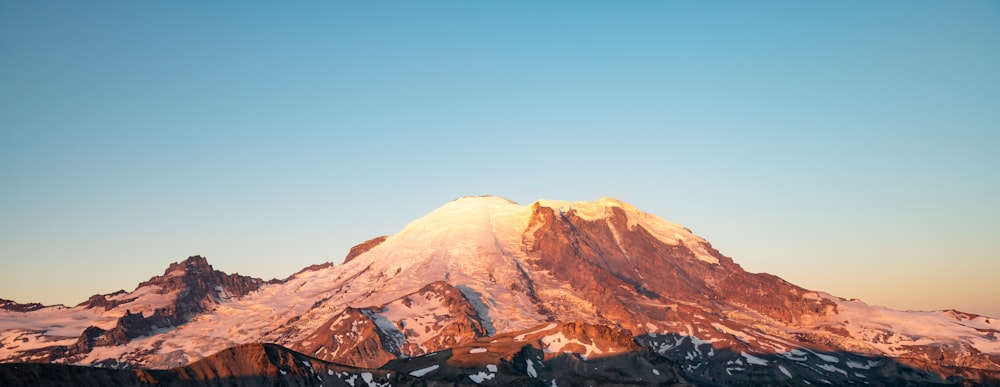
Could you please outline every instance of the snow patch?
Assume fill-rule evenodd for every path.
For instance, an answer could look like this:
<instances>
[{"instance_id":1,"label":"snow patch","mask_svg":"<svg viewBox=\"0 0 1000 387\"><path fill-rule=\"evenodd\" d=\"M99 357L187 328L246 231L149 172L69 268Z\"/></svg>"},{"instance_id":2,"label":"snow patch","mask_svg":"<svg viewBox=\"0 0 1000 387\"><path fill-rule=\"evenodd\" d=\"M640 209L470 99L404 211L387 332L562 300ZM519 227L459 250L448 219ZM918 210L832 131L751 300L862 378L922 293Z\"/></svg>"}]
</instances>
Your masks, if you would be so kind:
<instances>
[{"instance_id":1,"label":"snow patch","mask_svg":"<svg viewBox=\"0 0 1000 387\"><path fill-rule=\"evenodd\" d=\"M812 351L809 351L824 361L830 363L839 363L840 359L834 356L828 355L823 354Z\"/></svg>"},{"instance_id":2,"label":"snow patch","mask_svg":"<svg viewBox=\"0 0 1000 387\"><path fill-rule=\"evenodd\" d=\"M779 353L779 355L784 357L787 359L794 361L803 362L808 360L807 356L806 358L807 353L801 350L797 349L792 349L791 351Z\"/></svg>"},{"instance_id":3,"label":"snow patch","mask_svg":"<svg viewBox=\"0 0 1000 387\"><path fill-rule=\"evenodd\" d=\"M743 332L737 331L726 326L718 323L711 323L711 326L720 332L728 334L732 336L736 339L746 344L751 344L747 340L742 337Z\"/></svg>"},{"instance_id":4,"label":"snow patch","mask_svg":"<svg viewBox=\"0 0 1000 387\"><path fill-rule=\"evenodd\" d=\"M595 343L586 344L576 339L569 339L561 331L546 336L541 339L545 352L552 353L565 352L561 350L568 344L576 344L585 348L587 352L581 354L585 359L593 354L603 354L603 351L597 347Z\"/></svg>"},{"instance_id":5,"label":"snow patch","mask_svg":"<svg viewBox=\"0 0 1000 387\"><path fill-rule=\"evenodd\" d=\"M469 353L472 354L479 353L483 353L487 352L487 348L483 348L479 347L481 348L476 348L470 349Z\"/></svg>"},{"instance_id":6,"label":"snow patch","mask_svg":"<svg viewBox=\"0 0 1000 387\"><path fill-rule=\"evenodd\" d=\"M527 361L526 359L527 367L527 371L528 375L532 377L537 378L537 373L533 365L533 363L529 358Z\"/></svg>"},{"instance_id":7,"label":"snow patch","mask_svg":"<svg viewBox=\"0 0 1000 387\"><path fill-rule=\"evenodd\" d=\"M495 374L482 372L481 371L476 374L472 375L469 375L469 378L474 382L478 384L479 384L486 380L490 380L494 378Z\"/></svg>"},{"instance_id":8,"label":"snow patch","mask_svg":"<svg viewBox=\"0 0 1000 387\"><path fill-rule=\"evenodd\" d=\"M524 341L526 336L535 334L539 333L553 329L557 327L557 323L551 323L541 328L531 332L515 336L514 339L517 341Z\"/></svg>"},{"instance_id":9,"label":"snow patch","mask_svg":"<svg viewBox=\"0 0 1000 387\"><path fill-rule=\"evenodd\" d=\"M830 364L817 364L818 367L828 372L838 372L843 374L846 376L848 375L847 371L841 369L837 367Z\"/></svg>"},{"instance_id":10,"label":"snow patch","mask_svg":"<svg viewBox=\"0 0 1000 387\"><path fill-rule=\"evenodd\" d=\"M862 369L866 370L871 369L871 366L877 364L877 362L868 361L868 364L863 364L859 362L849 360L844 363L850 368L857 369ZM874 364L871 363L876 363Z\"/></svg>"},{"instance_id":11,"label":"snow patch","mask_svg":"<svg viewBox=\"0 0 1000 387\"><path fill-rule=\"evenodd\" d=\"M409 375L416 377L422 377L431 372L438 369L439 365L436 364L431 366L410 372Z\"/></svg>"},{"instance_id":12,"label":"snow patch","mask_svg":"<svg viewBox=\"0 0 1000 387\"><path fill-rule=\"evenodd\" d=\"M766 360L749 354L745 352L741 352L741 354L746 360L748 364L766 366L770 363Z\"/></svg>"}]
</instances>

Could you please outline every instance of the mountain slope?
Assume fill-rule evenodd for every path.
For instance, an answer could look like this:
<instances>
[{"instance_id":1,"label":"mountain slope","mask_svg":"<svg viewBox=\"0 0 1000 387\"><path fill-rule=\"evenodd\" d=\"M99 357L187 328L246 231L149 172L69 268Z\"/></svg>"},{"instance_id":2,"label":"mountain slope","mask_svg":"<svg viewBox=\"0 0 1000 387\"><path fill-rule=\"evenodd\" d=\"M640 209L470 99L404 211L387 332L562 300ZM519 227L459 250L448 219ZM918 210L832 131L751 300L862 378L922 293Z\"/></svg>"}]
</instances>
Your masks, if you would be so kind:
<instances>
[{"instance_id":1,"label":"mountain slope","mask_svg":"<svg viewBox=\"0 0 1000 387\"><path fill-rule=\"evenodd\" d=\"M497 197L466 197L453 201L414 221L394 236L376 238L355 247L342 265L314 265L283 281L267 283L251 279L221 285L228 297L209 297L210 302L177 304L178 296L149 291L169 277L143 284L136 291L95 299L70 310L81 323L63 324L51 316L51 308L0 311L0 357L9 361L48 361L161 368L179 367L241 343L273 342L322 360L373 368L389 361L423 355L551 322L578 322L626 333L663 357L680 361L687 375L709 381L740 380L738 375L765 373L778 382L793 375L815 381L913 380L922 382L994 379L1000 369L1000 323L985 317L951 311L904 313L797 287L773 275L749 273L687 229L613 199L586 202L538 201L526 207ZM133 335L112 345L84 348L72 355L50 352L39 358L34 350L43 346L68 348L85 338L97 342L107 333L82 331L90 324L106 332L139 310L145 322L153 316L182 316ZM892 379L884 373L900 373L912 369L913 378ZM137 300L148 300L149 307L135 308Z\"/></svg>"}]
</instances>

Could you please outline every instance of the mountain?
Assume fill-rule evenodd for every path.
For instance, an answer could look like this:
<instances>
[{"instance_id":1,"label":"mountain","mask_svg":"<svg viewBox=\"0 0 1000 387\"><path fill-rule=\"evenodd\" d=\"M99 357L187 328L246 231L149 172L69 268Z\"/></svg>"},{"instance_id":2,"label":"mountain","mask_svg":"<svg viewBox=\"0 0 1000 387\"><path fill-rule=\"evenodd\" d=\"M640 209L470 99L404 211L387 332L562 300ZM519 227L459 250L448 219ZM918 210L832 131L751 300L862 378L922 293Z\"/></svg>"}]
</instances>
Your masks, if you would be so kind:
<instances>
[{"instance_id":1,"label":"mountain","mask_svg":"<svg viewBox=\"0 0 1000 387\"><path fill-rule=\"evenodd\" d=\"M684 379L700 384L772 383L776 384L869 383L879 385L943 383L986 384L1000 382L1000 324L992 318L954 311L901 312L798 287L772 275L749 273L689 230L611 198L590 202L539 201L525 206L497 197L464 197L444 205L391 236L374 238L353 248L343 263L313 265L282 281L267 281L214 271L202 257L191 257L131 291L98 296L72 308L0 302L0 361L65 363L119 368L176 369L245 343L274 343L317 360L370 369L399 367L443 354L454 360L470 357L456 352L472 343L504 345L520 351L529 337L511 332L548 332L537 348L543 361L563 371L535 372L535 379L554 381L580 368L572 362L595 362L607 358L621 375L637 375L638 370L624 371L622 358L640 364L651 355L677 365ZM570 333L580 329L599 330L574 339ZM625 341L606 342L612 336Z\"/></svg>"}]
</instances>

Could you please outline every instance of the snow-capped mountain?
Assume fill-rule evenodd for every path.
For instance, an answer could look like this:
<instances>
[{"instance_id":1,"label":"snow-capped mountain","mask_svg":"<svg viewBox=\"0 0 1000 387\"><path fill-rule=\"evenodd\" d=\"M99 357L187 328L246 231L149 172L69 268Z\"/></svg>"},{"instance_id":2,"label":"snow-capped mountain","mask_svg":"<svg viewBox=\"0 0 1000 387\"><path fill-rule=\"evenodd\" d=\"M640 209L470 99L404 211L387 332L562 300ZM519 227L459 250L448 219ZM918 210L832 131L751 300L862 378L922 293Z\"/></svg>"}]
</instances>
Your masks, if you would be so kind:
<instances>
[{"instance_id":1,"label":"snow-capped mountain","mask_svg":"<svg viewBox=\"0 0 1000 387\"><path fill-rule=\"evenodd\" d=\"M905 312L876 307L795 286L773 275L749 273L689 230L611 198L590 202L539 201L526 206L496 197L464 197L447 204L413 222L393 236L375 238L353 248L343 264L313 265L282 281L264 281L214 271L202 257L190 257L132 291L98 296L72 308L0 302L0 362L32 361L142 368L177 368L244 343L275 343L319 360L370 368L411 361L476 343L515 348L533 333L547 339L532 339L546 362L567 351L582 359L594 360L623 352L650 351L677 362L689 380L724 384L766 379L778 383L951 383L990 383L1000 379L1000 321L955 311ZM623 333L635 347L602 341L599 335L574 336L574 324L583 324L615 338Z\"/></svg>"}]
</instances>

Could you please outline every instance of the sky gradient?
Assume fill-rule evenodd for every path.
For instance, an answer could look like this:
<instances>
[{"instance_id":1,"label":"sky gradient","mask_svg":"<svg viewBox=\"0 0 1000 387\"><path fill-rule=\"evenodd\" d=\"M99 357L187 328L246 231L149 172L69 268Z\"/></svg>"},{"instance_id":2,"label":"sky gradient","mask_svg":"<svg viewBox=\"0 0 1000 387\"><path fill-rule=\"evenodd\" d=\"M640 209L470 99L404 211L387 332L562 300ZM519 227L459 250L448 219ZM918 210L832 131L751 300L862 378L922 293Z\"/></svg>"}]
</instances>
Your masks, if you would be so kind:
<instances>
[{"instance_id":1,"label":"sky gradient","mask_svg":"<svg viewBox=\"0 0 1000 387\"><path fill-rule=\"evenodd\" d=\"M537 199L594 200L608 195L690 228L751 272L770 272L800 286L901 309L956 309L1000 318L1000 54L1000 3L995 1L815 2L458 2L138 2L0 1L0 299L74 305L94 294L129 289L189 255L204 254L217 269L270 279L285 277L310 264L341 260L353 244L402 229L407 223L462 195L494 194L527 204Z\"/></svg>"}]
</instances>

